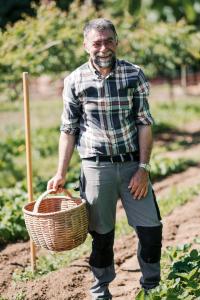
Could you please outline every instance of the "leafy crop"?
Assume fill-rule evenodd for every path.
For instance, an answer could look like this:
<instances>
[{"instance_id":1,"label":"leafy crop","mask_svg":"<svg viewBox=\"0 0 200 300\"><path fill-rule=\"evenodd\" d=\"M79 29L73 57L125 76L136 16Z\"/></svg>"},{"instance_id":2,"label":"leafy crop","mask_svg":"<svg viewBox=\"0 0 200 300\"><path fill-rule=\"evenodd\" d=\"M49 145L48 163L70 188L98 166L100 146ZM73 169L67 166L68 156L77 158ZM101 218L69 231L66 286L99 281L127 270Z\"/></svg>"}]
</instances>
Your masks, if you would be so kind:
<instances>
[{"instance_id":1,"label":"leafy crop","mask_svg":"<svg viewBox=\"0 0 200 300\"><path fill-rule=\"evenodd\" d=\"M26 229L24 220L22 212L22 208L25 203L27 203L27 199L28 197L26 192L18 184L15 188L11 189L0 189L0 245L9 242L13 242L17 240L28 240L28 234Z\"/></svg>"},{"instance_id":2,"label":"leafy crop","mask_svg":"<svg viewBox=\"0 0 200 300\"><path fill-rule=\"evenodd\" d=\"M159 286L154 289L146 296L142 290L137 296L135 300L176 300L180 299L191 300L195 300L200 299L200 288L199 284L200 280L200 249L192 249L192 244L186 244L176 247L169 247L163 255L162 262L162 270L163 268L162 280Z\"/></svg>"},{"instance_id":3,"label":"leafy crop","mask_svg":"<svg viewBox=\"0 0 200 300\"><path fill-rule=\"evenodd\" d=\"M189 166L193 166L197 164L196 163L194 160L190 159L176 158L176 159L169 158L165 156L154 155L152 156L151 165L151 177L152 181L159 180L165 177L174 173L178 173L183 171L187 169Z\"/></svg>"}]
</instances>

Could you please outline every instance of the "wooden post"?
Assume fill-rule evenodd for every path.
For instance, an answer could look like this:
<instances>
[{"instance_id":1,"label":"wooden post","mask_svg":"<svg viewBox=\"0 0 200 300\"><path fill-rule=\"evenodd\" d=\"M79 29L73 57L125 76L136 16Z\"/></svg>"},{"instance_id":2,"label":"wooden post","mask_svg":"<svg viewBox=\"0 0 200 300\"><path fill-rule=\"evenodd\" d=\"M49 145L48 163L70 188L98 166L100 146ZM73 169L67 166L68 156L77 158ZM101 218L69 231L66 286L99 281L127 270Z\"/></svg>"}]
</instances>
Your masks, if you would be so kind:
<instances>
[{"instance_id":1,"label":"wooden post","mask_svg":"<svg viewBox=\"0 0 200 300\"><path fill-rule=\"evenodd\" d=\"M26 155L27 175L27 182L28 196L29 202L32 202L33 200L32 178L32 169L31 148L31 142L30 125L30 121L29 100L29 95L28 76L28 72L23 72L23 85L24 101L24 105L25 125L25 131L26 151ZM30 240L31 263L31 268L33 273L35 271L36 263L36 253L35 246L32 240Z\"/></svg>"}]
</instances>

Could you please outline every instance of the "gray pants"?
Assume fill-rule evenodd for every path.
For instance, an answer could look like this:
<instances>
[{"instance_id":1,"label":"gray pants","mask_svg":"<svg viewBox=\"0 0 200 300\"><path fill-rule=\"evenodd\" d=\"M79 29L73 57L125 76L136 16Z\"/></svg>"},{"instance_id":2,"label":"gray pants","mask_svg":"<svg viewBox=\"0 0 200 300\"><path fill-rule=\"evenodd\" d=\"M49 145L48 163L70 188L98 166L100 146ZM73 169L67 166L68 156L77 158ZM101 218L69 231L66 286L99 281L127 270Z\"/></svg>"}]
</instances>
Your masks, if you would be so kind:
<instances>
[{"instance_id":1,"label":"gray pants","mask_svg":"<svg viewBox=\"0 0 200 300\"><path fill-rule=\"evenodd\" d=\"M140 200L135 200L129 190L128 186L131 178L138 168L138 162L131 162L115 163L105 162L96 162L84 159L82 162L82 168L80 184L81 190L81 194L87 201L89 216L89 230L93 238L92 247L92 252L90 258L91 269L94 275L95 282L91 288L92 299L111 299L112 297L108 288L110 283L115 277L113 248L114 240L114 233L116 214L116 207L117 201L120 197L127 216L129 225L135 229L139 239L138 254L138 259L142 274L140 282L145 289L149 289L155 287L160 282L160 260L161 250L162 228L159 211L150 182L147 196Z\"/></svg>"}]
</instances>

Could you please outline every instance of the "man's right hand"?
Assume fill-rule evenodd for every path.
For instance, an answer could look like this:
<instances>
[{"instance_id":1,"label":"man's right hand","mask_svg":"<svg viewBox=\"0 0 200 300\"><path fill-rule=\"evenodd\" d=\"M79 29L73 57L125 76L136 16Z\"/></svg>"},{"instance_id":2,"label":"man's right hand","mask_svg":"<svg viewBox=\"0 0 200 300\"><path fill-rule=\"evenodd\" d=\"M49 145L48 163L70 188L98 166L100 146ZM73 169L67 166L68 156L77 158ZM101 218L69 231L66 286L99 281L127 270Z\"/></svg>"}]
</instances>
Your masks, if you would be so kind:
<instances>
[{"instance_id":1,"label":"man's right hand","mask_svg":"<svg viewBox=\"0 0 200 300\"><path fill-rule=\"evenodd\" d=\"M47 190L54 189L55 191L59 190L57 189L63 187L65 182L65 178L63 176L56 174L55 176L48 181L47 186Z\"/></svg>"}]
</instances>

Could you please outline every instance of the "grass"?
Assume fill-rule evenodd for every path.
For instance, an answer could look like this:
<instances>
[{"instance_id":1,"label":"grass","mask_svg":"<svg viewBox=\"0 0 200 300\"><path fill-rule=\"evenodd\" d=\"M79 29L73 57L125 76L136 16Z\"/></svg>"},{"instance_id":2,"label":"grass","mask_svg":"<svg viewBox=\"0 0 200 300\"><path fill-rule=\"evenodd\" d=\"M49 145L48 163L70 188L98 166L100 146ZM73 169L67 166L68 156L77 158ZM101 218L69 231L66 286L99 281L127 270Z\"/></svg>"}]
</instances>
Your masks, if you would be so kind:
<instances>
[{"instance_id":1,"label":"grass","mask_svg":"<svg viewBox=\"0 0 200 300\"><path fill-rule=\"evenodd\" d=\"M151 92L149 101L152 113L154 117L157 126L164 127L160 129L166 130L172 128L180 128L185 125L196 120L199 120L200 116L200 112L199 97L190 95L185 95L183 94L179 95L175 95L173 101L170 97L168 91L168 87L164 84L165 85L155 86L151 86Z\"/></svg>"},{"instance_id":2,"label":"grass","mask_svg":"<svg viewBox=\"0 0 200 300\"><path fill-rule=\"evenodd\" d=\"M59 129L60 122L60 118L62 110L62 99L53 99L51 100L34 100L30 101L30 111L31 133L37 129L45 128L58 127ZM14 103L5 102L1 103L0 111L1 121L2 125L0 129L0 134L2 139L5 139L9 133L12 133L15 129L22 131L24 130L24 112L23 101L18 102Z\"/></svg>"},{"instance_id":3,"label":"grass","mask_svg":"<svg viewBox=\"0 0 200 300\"><path fill-rule=\"evenodd\" d=\"M197 196L200 192L200 184L197 185L189 188L182 188L172 187L170 191L167 196L160 198L158 196L158 202L162 216L165 216L171 213L175 207L179 206L184 204L190 200L195 196Z\"/></svg>"},{"instance_id":4,"label":"grass","mask_svg":"<svg viewBox=\"0 0 200 300\"><path fill-rule=\"evenodd\" d=\"M81 257L86 254L88 254L91 247L91 238L88 234L88 236L86 240L83 244L76 248L66 252L60 253L55 253L48 251L44 250L45 254L39 256L37 260L37 270L33 274L30 267L25 268L25 270L18 269L17 268L13 274L13 280L16 281L22 281L33 280L44 275L48 274L48 273L59 269L65 266L66 267L67 266L73 261Z\"/></svg>"},{"instance_id":5,"label":"grass","mask_svg":"<svg viewBox=\"0 0 200 300\"><path fill-rule=\"evenodd\" d=\"M192 97L187 97L189 98L185 101L178 101L174 103L167 102L165 103L152 103L152 113L156 121L156 125L163 124L163 129L176 128L180 128L184 125L197 119L199 119L200 115L200 107L198 102L197 99Z\"/></svg>"},{"instance_id":6,"label":"grass","mask_svg":"<svg viewBox=\"0 0 200 300\"><path fill-rule=\"evenodd\" d=\"M152 182L159 181L164 178L170 175L178 173L185 171L188 167L190 167L198 165L198 160L179 158L169 158L164 156L158 157L160 156L154 157L153 155L151 162L151 178Z\"/></svg>"}]
</instances>

